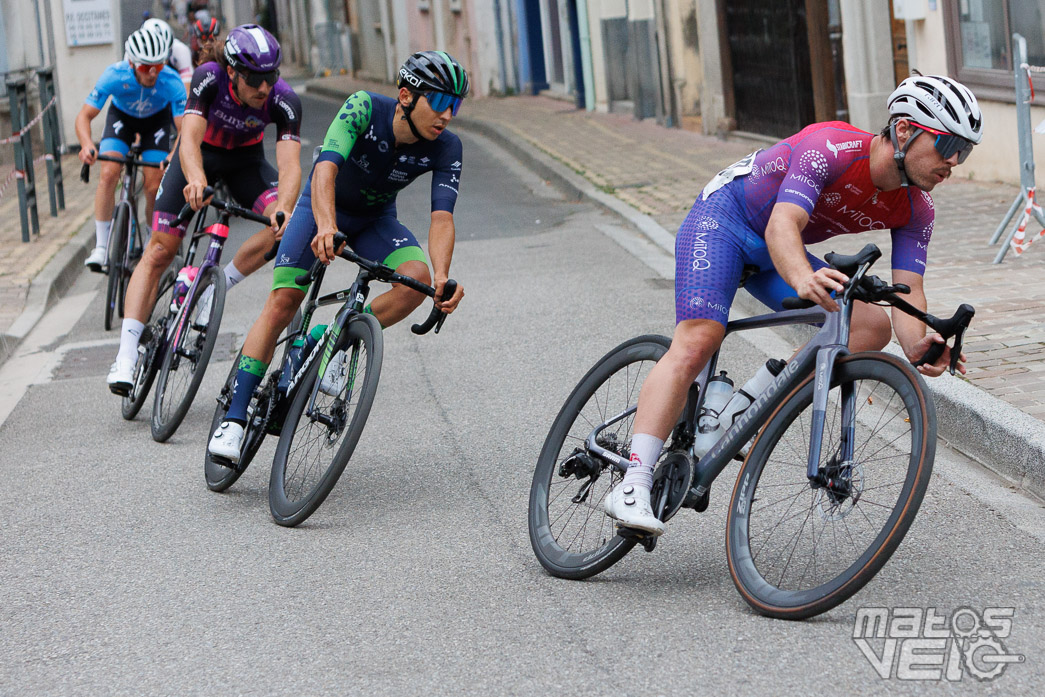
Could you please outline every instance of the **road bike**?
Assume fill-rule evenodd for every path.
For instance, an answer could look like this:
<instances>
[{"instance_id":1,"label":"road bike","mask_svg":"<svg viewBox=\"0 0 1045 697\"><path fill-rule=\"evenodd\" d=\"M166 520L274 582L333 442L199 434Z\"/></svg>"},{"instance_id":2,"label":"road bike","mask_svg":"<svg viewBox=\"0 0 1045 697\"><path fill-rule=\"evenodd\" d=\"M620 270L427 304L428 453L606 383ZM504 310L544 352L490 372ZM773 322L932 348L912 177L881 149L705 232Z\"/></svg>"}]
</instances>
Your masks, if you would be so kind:
<instances>
[{"instance_id":1,"label":"road bike","mask_svg":"<svg viewBox=\"0 0 1045 697\"><path fill-rule=\"evenodd\" d=\"M127 283L145 247L138 216L137 199L141 192L141 186L138 180L138 168L143 167L161 168L159 163L140 160L141 149L139 145L132 145L126 157L117 157L100 154L96 155L97 160L119 163L123 166L120 195L115 205L107 248L107 279L104 327L107 332L112 328L114 314L123 317ZM81 168L80 178L82 182L89 183L91 166L85 163Z\"/></svg>"},{"instance_id":2,"label":"road bike","mask_svg":"<svg viewBox=\"0 0 1045 697\"><path fill-rule=\"evenodd\" d=\"M872 244L853 256L827 254L827 262L850 277L839 297L840 312L830 312L794 297L784 301L785 311L728 322L726 333L793 324L822 324L818 333L787 362L777 376L701 458L693 450L708 380L715 374L720 353L716 352L690 389L686 405L655 470L651 501L655 513L665 522L685 506L699 512L707 509L711 484L734 458L743 461L729 504L726 549L730 574L742 597L760 614L785 619L804 619L832 609L862 588L889 559L913 522L929 482L937 437L935 406L919 373L905 360L883 352L849 353L847 348L854 300L889 305L919 319L952 342L950 369L953 375L974 309L964 303L950 319L941 320L910 305L898 296L911 290L902 284L889 285L867 271L882 252ZM528 520L531 543L538 560L552 575L574 579L588 578L612 566L638 544L652 552L658 538L634 529L616 527L601 509L606 494L621 481L629 463L636 399L647 373L671 345L667 337L647 335L628 340L604 356L579 382L555 419L540 454L531 485ZM915 365L934 363L943 355L944 344L935 344Z\"/></svg>"},{"instance_id":3,"label":"road bike","mask_svg":"<svg viewBox=\"0 0 1045 697\"><path fill-rule=\"evenodd\" d=\"M196 214L197 223L191 236L183 270L183 283L187 282L189 287L182 289L176 284L163 349L156 354L159 363L158 376L151 421L151 435L156 442L164 442L174 434L184 419L201 383L218 336L226 294L225 276L219 262L229 231L228 222L234 216L271 226L271 221L268 217L216 197L212 187L206 187L202 197L211 201ZM206 237L211 238L205 256L198 267L193 266L200 242ZM183 224L195 213L187 203L171 227ZM217 221L205 226L207 207L218 210ZM277 227L282 227L283 215L282 211L277 216ZM264 257L269 261L274 251Z\"/></svg>"},{"instance_id":4,"label":"road bike","mask_svg":"<svg viewBox=\"0 0 1045 697\"><path fill-rule=\"evenodd\" d=\"M383 359L383 335L375 316L362 312L373 281L404 285L433 298L436 289L378 262L365 259L346 247L338 256L359 265L359 272L350 288L320 296L319 291L327 267L317 260L308 273L295 278L297 285L311 285L305 302L279 344L284 348L279 366L270 372L254 392L249 407L240 460L238 465L205 452L204 465L207 487L214 491L226 491L244 472L267 434L280 435L270 475L269 500L271 513L276 523L289 527L302 523L319 507L335 485L351 457L366 422L376 393ZM317 341L295 361L293 346L306 344L314 311L320 306L343 304ZM217 430L229 409L238 365L236 358L217 401L211 432ZM434 306L425 322L410 327L415 334L438 333L447 316ZM452 297L458 283L451 279L444 286L443 297ZM334 239L335 249L344 244L347 238L339 232Z\"/></svg>"}]
</instances>

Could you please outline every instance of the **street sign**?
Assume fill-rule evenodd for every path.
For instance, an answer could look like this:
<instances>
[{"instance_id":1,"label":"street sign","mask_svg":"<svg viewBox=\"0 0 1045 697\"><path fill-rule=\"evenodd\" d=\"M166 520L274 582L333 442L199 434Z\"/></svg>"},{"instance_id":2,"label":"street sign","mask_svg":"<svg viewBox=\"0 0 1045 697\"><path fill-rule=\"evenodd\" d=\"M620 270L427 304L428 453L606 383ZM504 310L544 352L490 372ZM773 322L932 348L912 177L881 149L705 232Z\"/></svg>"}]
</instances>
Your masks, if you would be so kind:
<instances>
[{"instance_id":1,"label":"street sign","mask_svg":"<svg viewBox=\"0 0 1045 697\"><path fill-rule=\"evenodd\" d=\"M114 39L113 22L111 0L63 0L67 43L69 47L112 43Z\"/></svg>"}]
</instances>

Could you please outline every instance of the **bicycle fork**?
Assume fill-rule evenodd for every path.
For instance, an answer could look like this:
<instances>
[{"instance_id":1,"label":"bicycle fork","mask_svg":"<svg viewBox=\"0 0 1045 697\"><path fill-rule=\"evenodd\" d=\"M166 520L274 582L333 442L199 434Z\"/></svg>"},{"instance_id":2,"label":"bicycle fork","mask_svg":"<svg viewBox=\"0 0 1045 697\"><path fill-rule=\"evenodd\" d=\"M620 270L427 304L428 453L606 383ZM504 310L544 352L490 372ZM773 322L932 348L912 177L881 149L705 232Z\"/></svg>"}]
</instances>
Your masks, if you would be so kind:
<instances>
[{"instance_id":1,"label":"bicycle fork","mask_svg":"<svg viewBox=\"0 0 1045 697\"><path fill-rule=\"evenodd\" d=\"M835 361L849 352L844 346L830 345L822 348L817 352L809 447L807 463L807 476L813 489L826 488L833 497L844 498L850 494L849 477L855 448L856 386L852 383L840 384L841 421L838 425L839 431L839 444L837 453L829 453L825 463L823 449L828 401Z\"/></svg>"}]
</instances>

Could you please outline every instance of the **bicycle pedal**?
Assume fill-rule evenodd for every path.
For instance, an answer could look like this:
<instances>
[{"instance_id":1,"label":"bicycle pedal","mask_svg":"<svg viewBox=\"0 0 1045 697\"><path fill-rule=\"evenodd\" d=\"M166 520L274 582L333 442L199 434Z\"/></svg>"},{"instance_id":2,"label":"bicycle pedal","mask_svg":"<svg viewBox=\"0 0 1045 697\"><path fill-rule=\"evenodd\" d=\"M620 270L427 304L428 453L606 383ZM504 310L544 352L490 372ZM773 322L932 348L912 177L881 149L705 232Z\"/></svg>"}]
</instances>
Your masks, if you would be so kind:
<instances>
[{"instance_id":1,"label":"bicycle pedal","mask_svg":"<svg viewBox=\"0 0 1045 697\"><path fill-rule=\"evenodd\" d=\"M625 527L618 524L615 529L618 535L625 539L642 545L646 552L652 552L657 543L657 536L647 532L633 528Z\"/></svg>"},{"instance_id":2,"label":"bicycle pedal","mask_svg":"<svg viewBox=\"0 0 1045 697\"><path fill-rule=\"evenodd\" d=\"M690 490L687 494L684 506L691 508L698 512L703 512L707 510L710 500L710 488L698 497L692 488Z\"/></svg>"},{"instance_id":3,"label":"bicycle pedal","mask_svg":"<svg viewBox=\"0 0 1045 697\"><path fill-rule=\"evenodd\" d=\"M246 465L235 464L226 458L218 456L208 453L211 461L218 465L232 470L240 474L244 472L246 468Z\"/></svg>"}]
</instances>

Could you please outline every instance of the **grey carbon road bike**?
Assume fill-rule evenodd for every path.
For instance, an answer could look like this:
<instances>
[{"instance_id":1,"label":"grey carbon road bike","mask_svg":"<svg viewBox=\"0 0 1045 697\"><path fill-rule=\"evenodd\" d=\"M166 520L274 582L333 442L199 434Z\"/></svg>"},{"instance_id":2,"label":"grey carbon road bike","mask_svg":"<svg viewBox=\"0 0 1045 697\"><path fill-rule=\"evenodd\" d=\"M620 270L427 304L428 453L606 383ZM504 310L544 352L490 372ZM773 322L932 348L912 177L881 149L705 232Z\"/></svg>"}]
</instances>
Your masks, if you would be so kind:
<instances>
[{"instance_id":1,"label":"grey carbon road bike","mask_svg":"<svg viewBox=\"0 0 1045 697\"><path fill-rule=\"evenodd\" d=\"M280 526L295 527L314 513L333 489L351 457L366 422L377 391L383 357L383 335L377 319L363 311L373 281L402 284L433 298L435 289L412 278L398 274L391 267L363 258L347 247L338 256L361 267L351 288L320 296L319 291L326 267L317 260L308 273L294 279L298 285L311 285L304 305L279 343L284 346L280 365L261 382L251 399L238 465L205 453L205 475L208 488L220 492L232 486L255 456L266 434L280 435L270 475L269 498L271 515ZM313 313L318 307L333 304L342 305L313 348L295 369L290 363L290 345L309 335ZM239 360L237 356L220 394L212 422L212 433L218 428L229 409ZM410 327L415 334L438 333L447 316L434 306L425 322ZM458 283L451 279L444 286L444 297L452 297ZM285 387L280 388L280 377L289 366L293 374ZM333 238L336 249L347 240L340 232ZM331 365L341 366L335 377Z\"/></svg>"},{"instance_id":2,"label":"grey carbon road bike","mask_svg":"<svg viewBox=\"0 0 1045 697\"><path fill-rule=\"evenodd\" d=\"M836 607L864 586L886 563L912 524L929 482L937 439L935 406L919 373L906 361L883 352L849 353L847 347L854 300L889 305L921 320L952 342L950 369L953 375L974 308L963 304L951 319L941 320L919 310L898 296L911 290L901 284L889 285L867 271L882 253L872 244L854 256L827 254L827 262L850 278L839 298L840 311L831 313L798 298L787 299L785 311L729 322L726 333L791 324L822 324L822 328L784 367L782 372L702 458L694 458L693 447L705 386L717 368L717 351L690 389L687 403L655 471L651 502L660 520L668 520L684 507L705 511L711 484L733 459L743 460L728 509L726 549L730 573L742 597L760 614L785 619L805 619ZM613 524L600 507L606 495L623 477L629 463L636 399L648 372L670 346L667 337L650 335L628 340L604 356L579 382L555 419L539 457L531 486L528 521L532 547L540 563L553 575L577 580L598 574L625 556L637 543L652 552L658 538ZM937 343L915 365L937 361L945 348ZM739 453L755 437L746 458Z\"/></svg>"},{"instance_id":3,"label":"grey carbon road bike","mask_svg":"<svg viewBox=\"0 0 1045 697\"><path fill-rule=\"evenodd\" d=\"M99 154L95 159L122 164L121 193L115 205L107 248L107 269L106 302L104 314L104 327L107 332L112 328L114 316L123 317L127 284L135 265L142 254L144 242L139 223L137 204L138 197L141 193L141 184L138 179L138 167L159 168L161 164L143 161L139 157L141 150L140 145L132 145L126 157L115 157ZM90 165L83 163L80 174L81 182L88 183L90 178Z\"/></svg>"}]
</instances>

